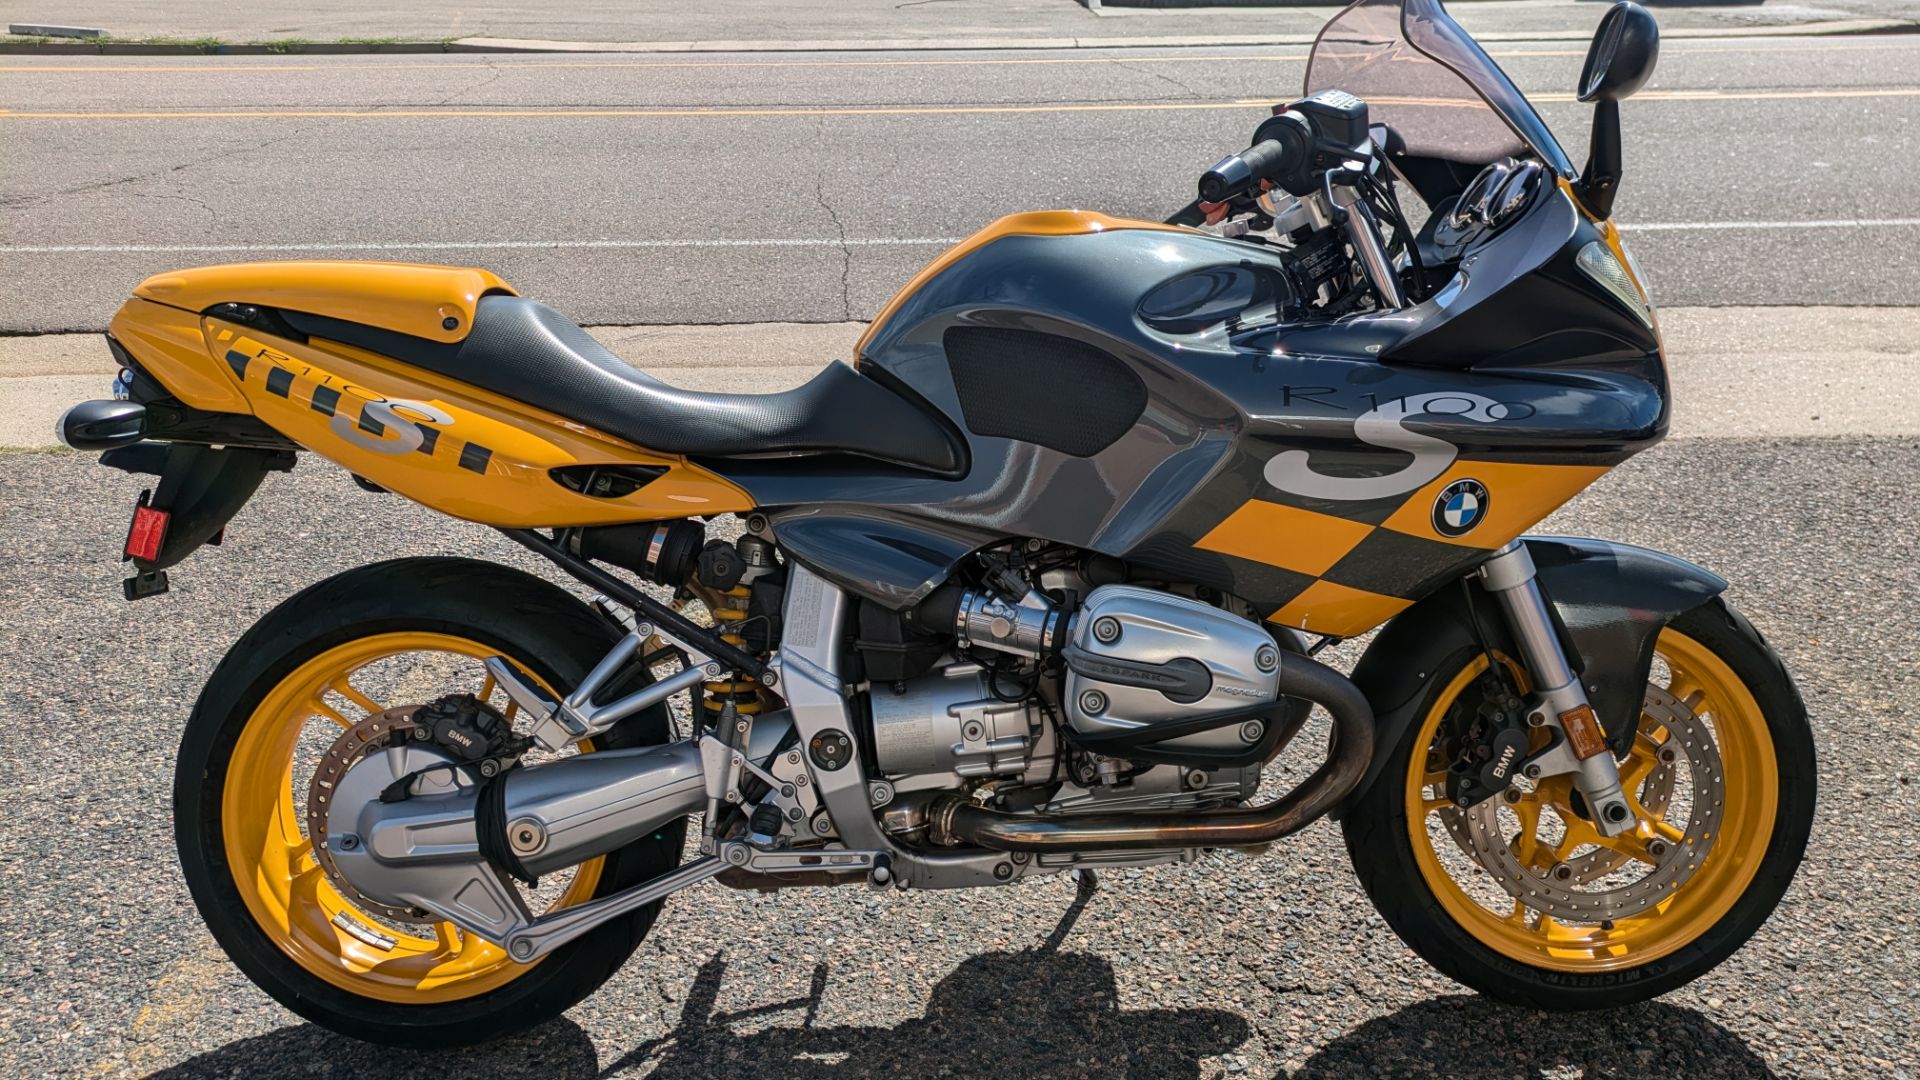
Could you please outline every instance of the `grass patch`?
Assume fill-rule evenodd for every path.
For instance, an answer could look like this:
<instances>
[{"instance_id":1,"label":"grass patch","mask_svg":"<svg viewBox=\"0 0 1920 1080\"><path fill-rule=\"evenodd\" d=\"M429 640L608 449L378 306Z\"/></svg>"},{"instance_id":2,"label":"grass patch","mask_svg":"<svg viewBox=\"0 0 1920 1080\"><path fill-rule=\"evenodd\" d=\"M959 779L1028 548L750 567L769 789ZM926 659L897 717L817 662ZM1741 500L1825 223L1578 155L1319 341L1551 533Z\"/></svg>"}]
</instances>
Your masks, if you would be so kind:
<instances>
[{"instance_id":1,"label":"grass patch","mask_svg":"<svg viewBox=\"0 0 1920 1080\"><path fill-rule=\"evenodd\" d=\"M267 41L263 43L270 53L279 54L295 54L304 52L309 43L306 39L296 38L286 38Z\"/></svg>"},{"instance_id":2,"label":"grass patch","mask_svg":"<svg viewBox=\"0 0 1920 1080\"><path fill-rule=\"evenodd\" d=\"M92 40L93 43L104 44L160 46L181 48L212 53L227 43L218 37L167 37L133 38L108 36Z\"/></svg>"}]
</instances>

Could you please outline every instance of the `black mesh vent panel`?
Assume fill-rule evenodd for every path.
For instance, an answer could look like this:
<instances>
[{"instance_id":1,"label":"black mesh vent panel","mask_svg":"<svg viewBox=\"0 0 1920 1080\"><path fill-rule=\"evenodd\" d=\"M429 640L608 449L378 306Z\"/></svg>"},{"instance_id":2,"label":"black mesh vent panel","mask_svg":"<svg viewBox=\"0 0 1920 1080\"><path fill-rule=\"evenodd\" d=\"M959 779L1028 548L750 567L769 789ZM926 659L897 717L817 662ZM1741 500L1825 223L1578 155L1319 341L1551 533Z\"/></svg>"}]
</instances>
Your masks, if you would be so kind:
<instances>
[{"instance_id":1,"label":"black mesh vent panel","mask_svg":"<svg viewBox=\"0 0 1920 1080\"><path fill-rule=\"evenodd\" d=\"M943 344L968 429L976 435L1008 438L1037 444L1063 453L1084 457L1100 452L1133 428L1147 405L1147 390L1138 376L1121 360L1094 346L1065 337L1033 331L982 327L951 327L944 333Z\"/></svg>"}]
</instances>

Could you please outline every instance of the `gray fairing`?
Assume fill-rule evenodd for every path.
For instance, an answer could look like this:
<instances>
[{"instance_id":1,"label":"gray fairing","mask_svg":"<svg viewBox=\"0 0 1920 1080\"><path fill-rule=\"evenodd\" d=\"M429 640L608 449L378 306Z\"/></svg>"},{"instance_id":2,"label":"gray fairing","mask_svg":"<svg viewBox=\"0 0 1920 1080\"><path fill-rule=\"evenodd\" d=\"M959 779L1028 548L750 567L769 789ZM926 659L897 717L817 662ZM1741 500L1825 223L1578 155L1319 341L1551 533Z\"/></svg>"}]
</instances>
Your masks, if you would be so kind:
<instances>
[{"instance_id":1,"label":"gray fairing","mask_svg":"<svg viewBox=\"0 0 1920 1080\"><path fill-rule=\"evenodd\" d=\"M1458 285L1404 311L1306 324L1285 321L1294 298L1281 256L1272 248L1189 231L1131 228L1072 235L1005 235L964 254L906 298L862 347L861 365L883 371L965 430L972 468L959 480L858 461L741 459L707 462L770 511L779 541L815 571L858 595L897 608L933 589L963 555L958 544L1007 537L1039 538L1117 556L1166 578L1208 585L1276 610L1312 580L1268 565L1196 548L1195 543L1251 497L1273 497L1261 480L1263 466L1279 452L1307 450L1321 470L1343 475L1391 474L1408 456L1355 440L1354 419L1383 402L1443 392L1473 393L1506 404L1507 417L1495 424L1436 412L1410 425L1457 446L1461 459L1611 466L1660 439L1667 429L1666 378L1652 331L1564 270L1573 252L1599 235L1554 191L1474 253ZM1125 434L1086 456L986 433L969 423L944 344L955 328L1038 332L1093 346L1123 365L1144 386L1145 406ZM1430 558L1403 562L1395 594L1414 599L1465 570L1484 553L1437 545ZM1402 499L1298 505L1377 525ZM1082 403L1065 397L1045 404L1066 414ZM1005 394L1037 396L1015 379Z\"/></svg>"},{"instance_id":2,"label":"gray fairing","mask_svg":"<svg viewBox=\"0 0 1920 1080\"><path fill-rule=\"evenodd\" d=\"M1726 588L1725 580L1691 563L1648 549L1590 539L1525 537L1540 582L1570 641L1569 653L1617 756L1624 754L1636 729L1658 635L1676 616L1712 600ZM1480 648L1467 606L1467 592L1457 588L1438 591L1386 624L1356 666L1351 677L1374 707L1377 725L1376 752L1369 772L1334 816L1359 799L1375 780L1416 715L1435 679L1446 678ZM1503 623L1489 603L1480 609L1480 624L1494 649L1512 652Z\"/></svg>"}]
</instances>

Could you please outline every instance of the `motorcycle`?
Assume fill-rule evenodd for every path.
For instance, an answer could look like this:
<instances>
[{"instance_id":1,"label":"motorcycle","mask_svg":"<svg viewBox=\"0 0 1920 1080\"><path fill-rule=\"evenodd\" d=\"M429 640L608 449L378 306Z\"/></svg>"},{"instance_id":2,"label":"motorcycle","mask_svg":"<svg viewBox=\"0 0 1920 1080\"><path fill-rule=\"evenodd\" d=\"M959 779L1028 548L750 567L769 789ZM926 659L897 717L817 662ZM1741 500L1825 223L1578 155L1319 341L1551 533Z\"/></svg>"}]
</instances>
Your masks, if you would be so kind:
<instances>
[{"instance_id":1,"label":"motorcycle","mask_svg":"<svg viewBox=\"0 0 1920 1080\"><path fill-rule=\"evenodd\" d=\"M1197 181L1198 198L1166 222L1061 210L1003 217L939 257L890 299L855 350L797 389L757 395L685 392L631 370L568 319L482 269L350 262L279 262L180 270L143 281L111 322L117 394L68 411L61 437L116 469L157 478L139 497L124 545L129 600L166 592L169 570L222 531L267 476L317 453L371 488L501 532L562 571L593 600L520 570L467 558L408 558L354 569L304 589L245 631L209 679L187 723L175 776L176 845L194 903L233 963L289 1009L351 1037L412 1046L468 1045L545 1021L590 994L635 951L668 896L708 881L753 890L857 883L904 890L1006 887L1053 875L1190 860L1212 848L1257 853L1325 816L1338 821L1361 885L1393 929L1439 971L1494 998L1554 1010L1616 1006L1672 991L1724 961L1768 919L1802 859L1816 794L1813 737L1792 677L1710 572L1669 555L1600 540L1525 535L1540 519L1667 432L1670 403L1657 315L1611 216L1623 168L1618 107L1653 71L1659 31L1646 9L1623 1L1604 14L1577 88L1595 112L1589 161L1579 171L1514 84L1435 0L1357 0L1318 36L1303 90ZM1330 718L1323 761L1292 790L1262 802L1262 770L1297 741L1316 705ZM1327 644L1371 635L1349 672L1315 658Z\"/></svg>"}]
</instances>

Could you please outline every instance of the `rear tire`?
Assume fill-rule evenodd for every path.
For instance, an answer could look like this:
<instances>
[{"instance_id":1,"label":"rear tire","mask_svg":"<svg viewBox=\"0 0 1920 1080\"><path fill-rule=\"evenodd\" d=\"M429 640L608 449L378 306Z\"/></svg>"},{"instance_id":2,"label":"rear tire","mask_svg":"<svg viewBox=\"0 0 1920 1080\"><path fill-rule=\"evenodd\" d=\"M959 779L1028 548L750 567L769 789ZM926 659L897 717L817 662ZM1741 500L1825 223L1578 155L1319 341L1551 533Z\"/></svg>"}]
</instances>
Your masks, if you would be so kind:
<instances>
[{"instance_id":1,"label":"rear tire","mask_svg":"<svg viewBox=\"0 0 1920 1080\"><path fill-rule=\"evenodd\" d=\"M1811 827L1816 789L1814 747L1805 707L1788 673L1759 633L1719 598L1676 617L1669 629L1719 659L1758 705L1755 736L1764 737L1771 749L1774 812L1771 828L1754 832L1751 850L1761 851L1756 868L1726 912L1690 938L1654 942L1644 963L1597 954L1587 971L1573 958L1549 967L1515 958L1516 946L1495 926L1467 912L1464 921L1457 898L1444 902L1414 846L1431 842L1425 821L1410 823L1408 787L1417 752L1424 772L1435 711L1452 707L1445 699L1459 673L1481 658L1477 652L1463 653L1437 671L1426 697L1381 774L1342 824L1352 864L1375 907L1405 942L1442 973L1486 995L1508 1003L1548 1010L1576 1010L1613 1007L1648 1000L1686 984L1723 962L1759 929L1779 902L1800 863ZM1719 833L1723 841L1740 826L1732 817L1734 789L1728 786L1728 814ZM1736 777L1732 765L1724 769L1726 783L1768 783L1768 776ZM1672 918L1686 884L1650 920ZM1727 739L1719 725L1733 723L1734 708L1723 708L1727 716L1714 718L1716 739ZM1711 847L1699 866L1702 879L1718 853Z\"/></svg>"},{"instance_id":2,"label":"rear tire","mask_svg":"<svg viewBox=\"0 0 1920 1080\"><path fill-rule=\"evenodd\" d=\"M354 971L345 958L329 968L286 926L260 917L264 886L243 895L230 855L229 812L250 829L260 813L229 792L229 771L250 725L286 724L264 704L277 689L332 654L370 639L470 642L470 655L502 654L553 688L575 685L617 639L612 627L583 603L548 582L505 567L463 558L400 559L360 568L318 583L278 606L243 635L209 678L186 728L175 777L176 842L190 893L218 944L253 982L289 1009L336 1032L367 1041L418 1048L462 1046L486 1042L546 1022L593 992L625 961L654 923L659 903L604 925L535 964L498 966L468 994L453 977L422 983L418 994ZM678 823L601 859L592 879L583 865L563 903L608 895L671 870L680 858L684 825ZM662 706L628 719L598 747L656 744L672 737L666 709Z\"/></svg>"}]
</instances>

